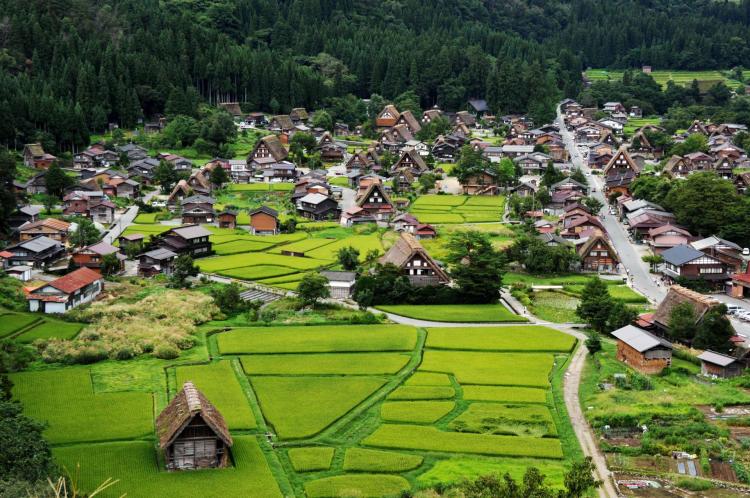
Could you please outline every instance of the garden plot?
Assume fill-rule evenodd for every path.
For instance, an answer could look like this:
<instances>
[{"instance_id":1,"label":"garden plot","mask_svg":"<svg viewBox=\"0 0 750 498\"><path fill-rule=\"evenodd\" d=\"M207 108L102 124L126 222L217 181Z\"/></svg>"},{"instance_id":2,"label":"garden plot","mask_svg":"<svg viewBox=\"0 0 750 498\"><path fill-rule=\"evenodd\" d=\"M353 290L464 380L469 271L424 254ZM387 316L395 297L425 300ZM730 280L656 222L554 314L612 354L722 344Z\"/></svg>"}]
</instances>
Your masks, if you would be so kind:
<instances>
[{"instance_id":1,"label":"garden plot","mask_svg":"<svg viewBox=\"0 0 750 498\"><path fill-rule=\"evenodd\" d=\"M344 352L370 352L411 351L415 348L417 336L415 328L399 325L368 325L364 326L310 326L238 328L218 335L218 345L222 354L283 353Z\"/></svg>"},{"instance_id":2,"label":"garden plot","mask_svg":"<svg viewBox=\"0 0 750 498\"><path fill-rule=\"evenodd\" d=\"M429 328L426 347L433 349L444 349L484 351L517 351L570 352L576 342L573 337L543 326L530 325L528 326L500 327L448 328Z\"/></svg>"},{"instance_id":3,"label":"garden plot","mask_svg":"<svg viewBox=\"0 0 750 498\"><path fill-rule=\"evenodd\" d=\"M363 375L394 374L406 365L411 356L405 353L331 353L327 354L270 354L246 356L241 357L243 368L247 375L305 375L314 374L337 375Z\"/></svg>"},{"instance_id":4,"label":"garden plot","mask_svg":"<svg viewBox=\"0 0 750 498\"><path fill-rule=\"evenodd\" d=\"M192 381L195 385L216 407L222 414L230 429L253 429L257 427L255 418L248 404L247 398L233 371L230 361L223 360L216 363L205 365L182 366L176 368L176 376L177 390L181 389L183 384L188 381Z\"/></svg>"},{"instance_id":5,"label":"garden plot","mask_svg":"<svg viewBox=\"0 0 750 498\"><path fill-rule=\"evenodd\" d=\"M231 449L234 466L226 469L213 469L185 472L167 472L159 467L153 441L135 441L69 446L52 449L58 463L73 473L79 464L81 469L79 487L86 490L92 490L107 479L115 478L118 482L98 496L105 498L116 498L126 494L130 498L149 498L163 496L174 498L192 498L196 496L237 496L267 498L281 498L282 494L255 436L233 435L234 444Z\"/></svg>"},{"instance_id":6,"label":"garden plot","mask_svg":"<svg viewBox=\"0 0 750 498\"><path fill-rule=\"evenodd\" d=\"M251 376L250 380L266 419L274 428L280 439L295 439L313 436L327 427L343 416L385 384L386 379L378 377L314 377L310 376L292 377L273 377Z\"/></svg>"},{"instance_id":7,"label":"garden plot","mask_svg":"<svg viewBox=\"0 0 750 498\"><path fill-rule=\"evenodd\" d=\"M153 402L152 395L140 392L94 393L88 368L77 367L64 369L36 371L13 374L10 377L13 383L13 396L23 403L25 413L32 418L49 424L44 435L51 443L65 443L99 441L142 437L153 433Z\"/></svg>"}]
</instances>

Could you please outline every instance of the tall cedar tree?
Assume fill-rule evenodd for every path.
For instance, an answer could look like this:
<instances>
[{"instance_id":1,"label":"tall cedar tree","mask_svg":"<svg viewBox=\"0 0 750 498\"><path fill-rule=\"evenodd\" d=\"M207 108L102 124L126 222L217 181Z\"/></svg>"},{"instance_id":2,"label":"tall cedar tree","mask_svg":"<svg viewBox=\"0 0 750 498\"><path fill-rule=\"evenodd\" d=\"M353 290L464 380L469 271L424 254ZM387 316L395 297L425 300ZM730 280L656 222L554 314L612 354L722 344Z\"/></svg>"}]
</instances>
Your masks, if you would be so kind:
<instances>
[{"instance_id":1,"label":"tall cedar tree","mask_svg":"<svg viewBox=\"0 0 750 498\"><path fill-rule=\"evenodd\" d=\"M608 291L606 284L600 278L596 277L589 280L586 284L581 294L580 303L576 310L576 314L594 330L598 332L606 332L610 313L612 306L612 299Z\"/></svg>"},{"instance_id":2,"label":"tall cedar tree","mask_svg":"<svg viewBox=\"0 0 750 498\"><path fill-rule=\"evenodd\" d=\"M459 290L459 294L466 302L475 304L496 302L499 298L505 266L505 256L493 248L491 239L487 233L472 230L468 231L456 232L451 235L447 245L448 253L447 260L451 265L450 273Z\"/></svg>"},{"instance_id":3,"label":"tall cedar tree","mask_svg":"<svg viewBox=\"0 0 750 498\"><path fill-rule=\"evenodd\" d=\"M8 233L10 228L8 224L10 217L17 208L17 204L16 197L13 191L13 181L15 178L16 168L14 159L5 148L0 147L0 236Z\"/></svg>"}]
</instances>

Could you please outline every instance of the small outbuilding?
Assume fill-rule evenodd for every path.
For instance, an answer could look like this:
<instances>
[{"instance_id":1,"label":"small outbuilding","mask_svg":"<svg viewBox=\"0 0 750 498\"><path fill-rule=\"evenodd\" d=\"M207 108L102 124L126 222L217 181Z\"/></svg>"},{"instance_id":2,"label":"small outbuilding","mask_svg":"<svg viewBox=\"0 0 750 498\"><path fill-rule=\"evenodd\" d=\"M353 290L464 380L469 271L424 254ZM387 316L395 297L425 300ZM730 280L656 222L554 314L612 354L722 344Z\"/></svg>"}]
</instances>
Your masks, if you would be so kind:
<instances>
[{"instance_id":1,"label":"small outbuilding","mask_svg":"<svg viewBox=\"0 0 750 498\"><path fill-rule=\"evenodd\" d=\"M713 376L725 378L734 377L742 374L744 367L737 358L717 352L707 350L697 356L701 363L701 371L702 375Z\"/></svg>"},{"instance_id":2,"label":"small outbuilding","mask_svg":"<svg viewBox=\"0 0 750 498\"><path fill-rule=\"evenodd\" d=\"M617 359L622 362L643 373L650 374L658 374L665 368L671 366L672 351L673 347L671 343L642 329L632 325L628 325L611 333L617 340Z\"/></svg>"},{"instance_id":3,"label":"small outbuilding","mask_svg":"<svg viewBox=\"0 0 750 498\"><path fill-rule=\"evenodd\" d=\"M346 299L351 297L356 281L356 272L340 271L323 271L319 273L328 279L331 297L335 299Z\"/></svg>"},{"instance_id":4,"label":"small outbuilding","mask_svg":"<svg viewBox=\"0 0 750 498\"><path fill-rule=\"evenodd\" d=\"M167 470L188 470L209 468L226 467L229 462L229 448L234 444L224 418L215 407L190 381L184 383L182 389L156 419L156 428L160 448L164 453Z\"/></svg>"}]
</instances>

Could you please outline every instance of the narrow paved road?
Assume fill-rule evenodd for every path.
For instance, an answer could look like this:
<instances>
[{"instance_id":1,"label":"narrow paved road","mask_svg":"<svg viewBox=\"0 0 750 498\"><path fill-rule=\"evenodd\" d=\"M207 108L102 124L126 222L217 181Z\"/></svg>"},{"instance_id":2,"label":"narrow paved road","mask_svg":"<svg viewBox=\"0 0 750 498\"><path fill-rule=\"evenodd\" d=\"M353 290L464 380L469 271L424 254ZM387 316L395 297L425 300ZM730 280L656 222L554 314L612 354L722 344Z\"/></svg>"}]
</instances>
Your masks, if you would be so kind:
<instances>
[{"instance_id":1,"label":"narrow paved road","mask_svg":"<svg viewBox=\"0 0 750 498\"><path fill-rule=\"evenodd\" d=\"M385 313L390 320L397 323L418 327L480 327L528 325L545 325L577 338L581 344L577 349L570 361L564 378L563 389L564 398L571 424L578 439L585 455L591 457L595 467L596 478L603 482L602 486L598 489L598 497L603 498L617 498L619 495L616 490L604 456L600 451L596 442L595 437L583 414L579 396L579 390L582 372L585 362L587 350L583 343L587 337L581 332L572 328L567 324L556 324L537 320L534 316L529 316L531 322L524 324L477 323L452 323L418 320L390 313ZM371 307L369 310L375 313L384 313Z\"/></svg>"},{"instance_id":2,"label":"narrow paved road","mask_svg":"<svg viewBox=\"0 0 750 498\"><path fill-rule=\"evenodd\" d=\"M604 195L604 187L603 180L596 175L592 175L587 162L583 160L572 133L566 129L561 111L558 106L558 116L557 120L563 140L571 157L571 161L574 166L579 168L586 174L589 186L597 190L592 194L605 205L599 215L612 243L620 258L623 268L628 269L632 278L632 286L654 302L660 302L666 294L665 286L657 286L649 271L648 264L643 261L634 246L630 243L628 235L622 225L616 221L615 217L607 213L608 202Z\"/></svg>"}]
</instances>

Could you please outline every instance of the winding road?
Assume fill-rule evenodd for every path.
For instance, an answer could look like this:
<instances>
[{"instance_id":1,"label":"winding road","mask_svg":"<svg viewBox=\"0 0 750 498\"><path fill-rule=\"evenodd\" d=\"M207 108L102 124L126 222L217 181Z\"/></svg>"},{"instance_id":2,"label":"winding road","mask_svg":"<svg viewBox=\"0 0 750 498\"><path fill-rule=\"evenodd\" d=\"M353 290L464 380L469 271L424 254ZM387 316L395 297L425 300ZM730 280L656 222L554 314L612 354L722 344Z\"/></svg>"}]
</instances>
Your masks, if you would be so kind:
<instances>
[{"instance_id":1,"label":"winding road","mask_svg":"<svg viewBox=\"0 0 750 498\"><path fill-rule=\"evenodd\" d=\"M587 351L582 342L586 340L586 335L572 327L573 324L557 324L539 320L535 317L527 314L530 321L525 324L475 323L453 323L429 321L410 318L390 313L385 313L389 320L398 323L418 327L492 327L534 325L542 325L559 330L578 339L580 343L569 363L563 382L563 394L568 415L577 438L585 455L592 458L595 469L596 478L602 482L602 486L598 490L598 497L603 498L615 498L620 496L616 489L610 472L607 467L606 460L596 443L595 436L584 416L579 397L579 388ZM384 313L380 310L369 309L373 312Z\"/></svg>"}]
</instances>

